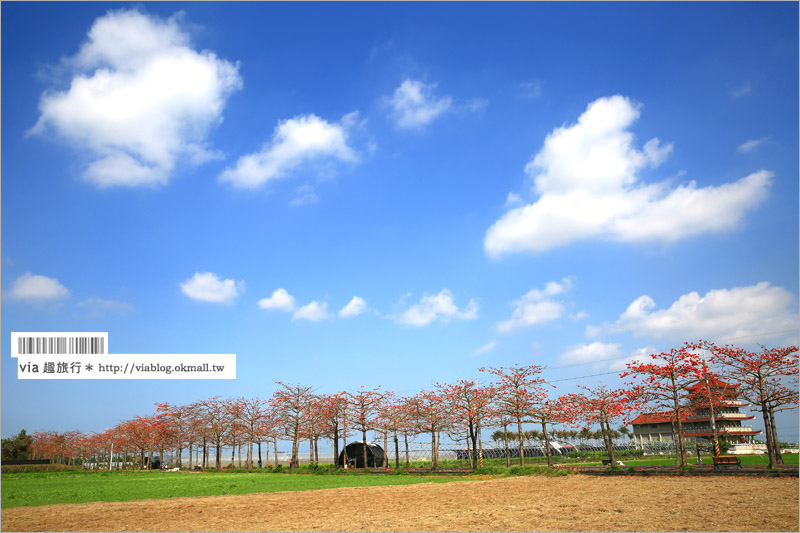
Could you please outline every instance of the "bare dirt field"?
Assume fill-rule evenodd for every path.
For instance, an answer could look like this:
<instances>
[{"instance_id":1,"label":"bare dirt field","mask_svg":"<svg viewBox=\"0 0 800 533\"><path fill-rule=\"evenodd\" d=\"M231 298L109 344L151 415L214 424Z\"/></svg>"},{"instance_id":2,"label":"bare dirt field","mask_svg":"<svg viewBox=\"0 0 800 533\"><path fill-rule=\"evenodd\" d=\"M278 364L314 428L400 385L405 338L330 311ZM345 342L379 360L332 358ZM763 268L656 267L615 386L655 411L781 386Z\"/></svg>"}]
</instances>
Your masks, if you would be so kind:
<instances>
[{"instance_id":1,"label":"bare dirt field","mask_svg":"<svg viewBox=\"0 0 800 533\"><path fill-rule=\"evenodd\" d=\"M243 495L93 503L2 510L2 531L799 531L797 478L601 477L575 475L566 477L525 477L388 487L351 488Z\"/></svg>"}]
</instances>

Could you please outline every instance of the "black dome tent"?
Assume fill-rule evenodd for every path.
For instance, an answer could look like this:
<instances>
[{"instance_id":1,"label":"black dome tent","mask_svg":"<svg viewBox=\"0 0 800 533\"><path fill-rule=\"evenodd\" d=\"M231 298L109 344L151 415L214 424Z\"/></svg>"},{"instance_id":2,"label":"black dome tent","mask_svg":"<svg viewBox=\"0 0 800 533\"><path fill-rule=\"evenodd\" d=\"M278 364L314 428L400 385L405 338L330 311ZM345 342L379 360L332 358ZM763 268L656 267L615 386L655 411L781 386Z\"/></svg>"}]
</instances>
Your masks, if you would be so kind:
<instances>
[{"instance_id":1,"label":"black dome tent","mask_svg":"<svg viewBox=\"0 0 800 533\"><path fill-rule=\"evenodd\" d=\"M364 444L360 441L356 441L347 445L345 449L341 452L337 461L337 466L343 467L345 463L345 455L350 466L357 468L364 468ZM383 466L385 451L377 444L372 442L367 442L367 467L371 468Z\"/></svg>"}]
</instances>

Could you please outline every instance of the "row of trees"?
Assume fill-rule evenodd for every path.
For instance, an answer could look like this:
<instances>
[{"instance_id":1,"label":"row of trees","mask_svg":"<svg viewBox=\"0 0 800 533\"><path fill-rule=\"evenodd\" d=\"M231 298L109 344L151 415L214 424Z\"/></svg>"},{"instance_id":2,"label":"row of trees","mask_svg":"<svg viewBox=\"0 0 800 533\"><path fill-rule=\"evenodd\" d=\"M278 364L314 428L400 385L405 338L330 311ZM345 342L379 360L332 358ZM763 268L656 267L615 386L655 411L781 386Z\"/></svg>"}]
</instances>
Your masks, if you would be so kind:
<instances>
[{"instance_id":1,"label":"row of trees","mask_svg":"<svg viewBox=\"0 0 800 533\"><path fill-rule=\"evenodd\" d=\"M243 451L245 468L253 468L257 450L258 464L262 464L262 444L271 445L277 463L278 440L291 442L291 468L298 464L300 444L307 440L310 456L318 463L319 439L331 440L335 457L346 447L348 438L358 437L366 443L368 431L381 436L386 451L392 438L395 452L395 466L399 466L399 443L402 438L408 463L408 439L423 435L430 436L433 468L437 468L441 434L466 444L473 467L482 447L481 435L484 428L501 428L506 450L510 437L518 440L520 465L525 463L524 440L533 434L522 427L536 424L536 438L544 443L548 464L552 466L550 437L566 430L554 428L558 424L577 429L598 426L610 459L614 460L613 439L619 437L612 426L625 422L640 411L656 411L668 415L672 424L679 466L687 464L683 425L688 415L701 410L717 409L734 396L744 397L763 415L770 465L780 462L774 414L797 406L797 347L764 349L756 352L701 341L650 356L649 361L629 363L621 376L629 379L622 388L580 387L580 392L554 397L553 387L543 376L545 368L537 365L478 369L492 378L487 384L472 379L438 384L413 396L401 397L378 387L318 395L312 386L276 381L277 389L269 399L226 398L213 397L186 405L156 404L156 413L121 422L112 429L95 434L39 432L32 435L31 453L60 463L102 457L107 467L126 467L126 458L137 455L141 466L149 465L156 452L161 459L169 449L179 468L186 451L191 465L210 466L210 454L213 449L214 467L221 469L223 449L231 449L231 463L235 463L237 450L241 468ZM703 401L697 402L698 383L702 385ZM364 464L368 463L364 446Z\"/></svg>"}]
</instances>

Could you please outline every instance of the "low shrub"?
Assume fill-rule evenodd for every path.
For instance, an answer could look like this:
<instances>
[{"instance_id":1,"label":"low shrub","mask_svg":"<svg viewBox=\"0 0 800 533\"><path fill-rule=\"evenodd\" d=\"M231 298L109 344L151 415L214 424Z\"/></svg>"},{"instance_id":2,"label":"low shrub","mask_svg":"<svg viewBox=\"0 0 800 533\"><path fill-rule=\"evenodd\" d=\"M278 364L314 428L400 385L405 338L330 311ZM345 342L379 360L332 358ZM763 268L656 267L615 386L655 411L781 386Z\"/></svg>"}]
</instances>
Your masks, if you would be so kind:
<instances>
[{"instance_id":1,"label":"low shrub","mask_svg":"<svg viewBox=\"0 0 800 533\"><path fill-rule=\"evenodd\" d=\"M85 470L80 466L75 466L56 464L40 464L38 465L4 465L0 466L0 471L3 473L16 473L39 472L66 471L76 471Z\"/></svg>"}]
</instances>

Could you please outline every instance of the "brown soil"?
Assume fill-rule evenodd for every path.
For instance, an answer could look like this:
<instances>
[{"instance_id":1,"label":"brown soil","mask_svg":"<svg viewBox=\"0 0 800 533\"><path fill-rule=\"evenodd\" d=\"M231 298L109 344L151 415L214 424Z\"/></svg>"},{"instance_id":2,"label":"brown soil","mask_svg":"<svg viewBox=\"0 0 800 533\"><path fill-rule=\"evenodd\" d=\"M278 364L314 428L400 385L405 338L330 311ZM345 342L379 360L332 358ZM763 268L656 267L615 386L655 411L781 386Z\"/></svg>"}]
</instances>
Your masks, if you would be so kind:
<instances>
[{"instance_id":1,"label":"brown soil","mask_svg":"<svg viewBox=\"0 0 800 533\"><path fill-rule=\"evenodd\" d=\"M799 531L797 478L599 477L575 475L560 478L524 477L407 486L330 489L311 491L79 504L7 509L2 511L2 531Z\"/></svg>"}]
</instances>

